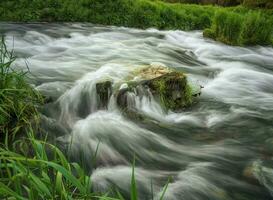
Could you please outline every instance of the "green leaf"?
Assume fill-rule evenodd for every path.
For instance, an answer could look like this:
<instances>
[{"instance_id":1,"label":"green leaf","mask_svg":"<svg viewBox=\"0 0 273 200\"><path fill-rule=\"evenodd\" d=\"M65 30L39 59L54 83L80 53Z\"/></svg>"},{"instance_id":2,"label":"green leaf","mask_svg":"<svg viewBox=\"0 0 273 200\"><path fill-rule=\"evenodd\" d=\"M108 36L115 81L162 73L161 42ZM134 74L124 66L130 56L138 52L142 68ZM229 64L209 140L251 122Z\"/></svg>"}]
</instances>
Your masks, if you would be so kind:
<instances>
[{"instance_id":1,"label":"green leaf","mask_svg":"<svg viewBox=\"0 0 273 200\"><path fill-rule=\"evenodd\" d=\"M29 200L21 196L12 190L4 184L0 182L0 194L4 194L9 195L12 197L16 197L17 200Z\"/></svg>"},{"instance_id":2,"label":"green leaf","mask_svg":"<svg viewBox=\"0 0 273 200\"><path fill-rule=\"evenodd\" d=\"M170 182L170 178L169 178L166 185L164 186L163 191L160 197L160 200L163 200L165 194L167 190L168 186Z\"/></svg>"}]
</instances>

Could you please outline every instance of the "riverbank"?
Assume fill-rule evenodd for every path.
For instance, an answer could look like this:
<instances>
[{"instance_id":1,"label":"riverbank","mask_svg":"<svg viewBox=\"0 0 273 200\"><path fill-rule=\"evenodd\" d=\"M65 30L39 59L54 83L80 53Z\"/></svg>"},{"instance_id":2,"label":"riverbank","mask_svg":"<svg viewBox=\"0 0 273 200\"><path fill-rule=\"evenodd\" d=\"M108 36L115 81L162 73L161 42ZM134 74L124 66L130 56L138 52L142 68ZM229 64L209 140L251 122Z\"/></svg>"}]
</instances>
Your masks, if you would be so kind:
<instances>
[{"instance_id":1,"label":"riverbank","mask_svg":"<svg viewBox=\"0 0 273 200\"><path fill-rule=\"evenodd\" d=\"M115 1L111 0L107 1L101 0L84 0L78 1L74 0L70 1L63 0L53 1L48 0L46 1L39 0L29 4L28 0L24 0L19 2L15 1L5 1L0 3L0 21L27 22L90 22L96 24L132 27L144 29L153 27L162 30L206 30L204 35L230 45L272 45L273 11L269 9L265 10L261 9L252 9L240 6L226 8L214 6L205 6L189 4L171 3L165 3L160 1L140 0L119 0Z\"/></svg>"}]
</instances>

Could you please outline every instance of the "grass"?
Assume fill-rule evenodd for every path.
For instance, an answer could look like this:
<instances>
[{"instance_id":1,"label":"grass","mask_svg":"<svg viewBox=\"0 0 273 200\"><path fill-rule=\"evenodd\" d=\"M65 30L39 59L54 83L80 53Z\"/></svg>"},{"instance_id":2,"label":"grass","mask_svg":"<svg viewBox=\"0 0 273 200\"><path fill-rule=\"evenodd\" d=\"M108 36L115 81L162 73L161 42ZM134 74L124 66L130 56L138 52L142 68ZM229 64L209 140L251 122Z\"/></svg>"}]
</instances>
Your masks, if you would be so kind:
<instances>
[{"instance_id":1,"label":"grass","mask_svg":"<svg viewBox=\"0 0 273 200\"><path fill-rule=\"evenodd\" d=\"M28 140L17 141L14 146L14 150L10 150L7 148L1 146L0 151L0 199L8 199L11 197L22 200L46 199L89 199L96 196L95 194L91 193L91 185L90 178L84 174L84 172L77 163L70 164L60 150L58 150L54 145L47 144L29 137ZM46 148L51 151L51 158L49 158ZM33 153L29 153L28 149L31 149ZM20 147L20 153L15 153L18 152L18 147ZM107 199L106 195L104 199Z\"/></svg>"},{"instance_id":2,"label":"grass","mask_svg":"<svg viewBox=\"0 0 273 200\"><path fill-rule=\"evenodd\" d=\"M12 51L8 51L6 46L4 42L4 37L0 41L0 114L0 139L3 139L7 133L9 139L13 138L17 133L30 126L35 124L38 120L38 113L37 109L38 105L42 102L42 99L38 92L37 92L26 82L27 74L22 71L14 70L12 66L15 60L15 56L14 56Z\"/></svg>"},{"instance_id":3,"label":"grass","mask_svg":"<svg viewBox=\"0 0 273 200\"><path fill-rule=\"evenodd\" d=\"M12 149L4 145L0 147L0 199L5 199L9 200L13 199L22 200L34 200L38 199L43 200L55 199L68 200L76 199L81 200L97 199L102 200L124 200L124 198L118 190L109 190L109 192L105 194L98 193L92 191L92 181L78 163L70 163L65 156L56 146L34 139L33 133L30 133L26 139L18 140L12 145ZM131 196L131 200L139 200L138 196L137 185L135 177L135 162L133 162L132 169L131 185L130 189ZM163 200L169 183L169 180L161 192L160 200Z\"/></svg>"},{"instance_id":4,"label":"grass","mask_svg":"<svg viewBox=\"0 0 273 200\"><path fill-rule=\"evenodd\" d=\"M265 45L272 44L272 29L273 13L272 9L264 10L257 9L253 10L246 7L241 6L226 8L214 6L204 6L191 4L169 3L157 0L62 0L37 0L29 2L29 0L7 0L0 2L0 20L4 21L27 22L89 22L97 24L122 26L140 28L144 29L152 27L165 30L205 30L204 35L227 44L236 45ZM270 7L271 3L266 0L252 1L254 0L242 0L241 3L249 7ZM225 5L229 2L233 5L232 1L227 0L220 1ZM187 1L177 1L180 2L189 2Z\"/></svg>"},{"instance_id":5,"label":"grass","mask_svg":"<svg viewBox=\"0 0 273 200\"><path fill-rule=\"evenodd\" d=\"M28 0L22 0L19 2L14 0L0 1L0 20L5 21L23 21L28 22L35 21L64 22L62 21L77 22L89 22L99 24L123 26L141 28L145 28L156 27L162 29L176 29L189 30L202 29L210 26L210 17L213 13L214 8L209 6L205 7L194 5L170 4L158 1L144 0L61 0L36 0L30 5Z\"/></svg>"},{"instance_id":6,"label":"grass","mask_svg":"<svg viewBox=\"0 0 273 200\"><path fill-rule=\"evenodd\" d=\"M212 26L204 31L204 36L209 37L227 44L244 46L245 45L272 45L273 43L272 39L273 31L273 17L267 14L260 11L256 11L250 10L246 12L244 10L240 12L223 10L221 10L216 12L215 17L213 21Z\"/></svg>"}]
</instances>

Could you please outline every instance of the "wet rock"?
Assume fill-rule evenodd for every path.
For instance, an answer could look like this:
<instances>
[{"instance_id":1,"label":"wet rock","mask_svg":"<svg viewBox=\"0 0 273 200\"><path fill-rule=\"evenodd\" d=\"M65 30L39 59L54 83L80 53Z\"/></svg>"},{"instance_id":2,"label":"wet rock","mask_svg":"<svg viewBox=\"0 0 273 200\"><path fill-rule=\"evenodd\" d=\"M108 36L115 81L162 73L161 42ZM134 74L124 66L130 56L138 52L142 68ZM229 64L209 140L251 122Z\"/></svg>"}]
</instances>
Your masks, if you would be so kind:
<instances>
[{"instance_id":1,"label":"wet rock","mask_svg":"<svg viewBox=\"0 0 273 200\"><path fill-rule=\"evenodd\" d=\"M254 184L259 184L259 182L255 175L255 170L257 170L253 164L246 166L244 170L243 169L243 174L242 174L243 176L249 183Z\"/></svg>"},{"instance_id":2,"label":"wet rock","mask_svg":"<svg viewBox=\"0 0 273 200\"><path fill-rule=\"evenodd\" d=\"M44 101L44 105L45 104L53 103L54 101L53 97L47 96L43 96Z\"/></svg>"},{"instance_id":3,"label":"wet rock","mask_svg":"<svg viewBox=\"0 0 273 200\"><path fill-rule=\"evenodd\" d=\"M142 69L137 72L133 80L127 82L127 87L122 89L117 92L117 104L120 108L129 110L133 110L134 106L134 96L141 98L146 95L148 97L150 92L154 98L158 100L163 107L167 110L178 111L184 109L192 104L192 96L191 89L188 84L186 76L181 72L170 70L169 68L160 66L151 66Z\"/></svg>"},{"instance_id":4,"label":"wet rock","mask_svg":"<svg viewBox=\"0 0 273 200\"><path fill-rule=\"evenodd\" d=\"M113 91L112 90L112 82L109 80L105 80L107 81L100 82L96 84L96 88L98 100L98 108L101 109L106 109L111 96Z\"/></svg>"}]
</instances>

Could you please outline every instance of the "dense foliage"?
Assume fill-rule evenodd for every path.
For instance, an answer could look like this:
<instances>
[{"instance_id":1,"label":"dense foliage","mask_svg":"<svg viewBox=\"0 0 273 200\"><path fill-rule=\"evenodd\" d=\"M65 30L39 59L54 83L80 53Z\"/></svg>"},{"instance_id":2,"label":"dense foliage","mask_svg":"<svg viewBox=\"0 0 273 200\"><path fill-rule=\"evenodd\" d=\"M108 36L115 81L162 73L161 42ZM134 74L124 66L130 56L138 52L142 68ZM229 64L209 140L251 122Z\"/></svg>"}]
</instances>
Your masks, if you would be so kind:
<instances>
[{"instance_id":1,"label":"dense foliage","mask_svg":"<svg viewBox=\"0 0 273 200\"><path fill-rule=\"evenodd\" d=\"M210 17L214 11L213 7L204 7L189 5L175 5L158 2L154 2L147 0L73 0L69 1L65 0L39 0L33 1L30 5L28 0L21 0L19 4L17 0L8 0L0 3L0 19L6 21L50 21L59 22L63 21L82 22L89 22L101 24L122 26L144 28L157 27L161 29L180 29L185 30L202 29L210 26Z\"/></svg>"},{"instance_id":2,"label":"dense foliage","mask_svg":"<svg viewBox=\"0 0 273 200\"><path fill-rule=\"evenodd\" d=\"M145 28L155 27L161 29L198 30L202 30L208 28L204 35L218 40L228 44L239 45L272 44L272 31L273 19L272 10L267 10L261 14L259 10L252 10L242 7L237 7L225 8L210 6L204 6L189 4L179 4L166 3L156 0L62 0L37 0L33 1L25 0L9 0L0 2L0 19L6 21L23 21L28 22L35 21L58 22L68 21L71 22L89 22L98 24L124 26L128 27ZM256 3L250 0L239 1L246 5L254 6L269 5L270 1L265 0L255 1ZM231 0L216 1L224 3L229 2L233 4Z\"/></svg>"},{"instance_id":3,"label":"dense foliage","mask_svg":"<svg viewBox=\"0 0 273 200\"><path fill-rule=\"evenodd\" d=\"M254 11L248 11L247 13L229 12L225 10L217 11L213 21L212 26L204 31L204 36L210 37L219 41L232 45L253 45L257 44L264 45L268 45L272 44L273 23L272 18L268 18L268 16L260 12Z\"/></svg>"}]
</instances>

